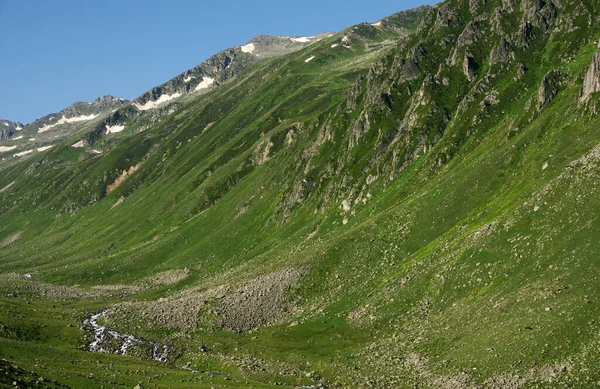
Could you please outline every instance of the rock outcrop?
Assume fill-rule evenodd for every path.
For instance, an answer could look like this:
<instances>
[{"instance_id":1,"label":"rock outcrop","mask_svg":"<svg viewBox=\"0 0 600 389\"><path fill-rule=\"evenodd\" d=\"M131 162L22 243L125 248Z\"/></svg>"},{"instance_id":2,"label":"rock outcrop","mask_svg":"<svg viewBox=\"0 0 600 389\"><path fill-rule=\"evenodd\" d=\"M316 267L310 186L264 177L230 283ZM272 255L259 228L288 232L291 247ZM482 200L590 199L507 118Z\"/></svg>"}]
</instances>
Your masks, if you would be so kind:
<instances>
[{"instance_id":1,"label":"rock outcrop","mask_svg":"<svg viewBox=\"0 0 600 389\"><path fill-rule=\"evenodd\" d=\"M474 81L477 77L477 75L476 71L478 66L473 56L468 52L465 55L463 63L463 72L464 74L470 82Z\"/></svg>"},{"instance_id":2,"label":"rock outcrop","mask_svg":"<svg viewBox=\"0 0 600 389\"><path fill-rule=\"evenodd\" d=\"M0 120L0 140L5 140L11 138L15 133L15 131L19 131L23 129L23 125L21 123L4 120Z\"/></svg>"},{"instance_id":3,"label":"rock outcrop","mask_svg":"<svg viewBox=\"0 0 600 389\"><path fill-rule=\"evenodd\" d=\"M556 96L558 92L560 85L560 81L563 75L560 71L554 70L549 70L543 78L538 91L536 110L538 112L540 111L552 101Z\"/></svg>"},{"instance_id":4,"label":"rock outcrop","mask_svg":"<svg viewBox=\"0 0 600 389\"><path fill-rule=\"evenodd\" d=\"M506 38L502 37L496 47L491 51L490 56L490 64L496 64L505 62L509 59L512 54L509 43Z\"/></svg>"},{"instance_id":5,"label":"rock outcrop","mask_svg":"<svg viewBox=\"0 0 600 389\"><path fill-rule=\"evenodd\" d=\"M600 41L598 44L598 52L594 56L591 64L586 74L580 94L581 101L587 101L591 96L594 93L600 92Z\"/></svg>"}]
</instances>

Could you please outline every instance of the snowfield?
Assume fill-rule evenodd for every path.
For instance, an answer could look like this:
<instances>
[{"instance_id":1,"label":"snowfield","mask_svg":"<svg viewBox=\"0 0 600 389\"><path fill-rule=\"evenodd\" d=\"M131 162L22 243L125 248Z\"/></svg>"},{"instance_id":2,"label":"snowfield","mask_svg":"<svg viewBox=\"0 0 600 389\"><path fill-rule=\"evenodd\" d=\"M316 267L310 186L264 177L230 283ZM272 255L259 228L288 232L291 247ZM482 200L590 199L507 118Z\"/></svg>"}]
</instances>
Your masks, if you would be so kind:
<instances>
[{"instance_id":1,"label":"snowfield","mask_svg":"<svg viewBox=\"0 0 600 389\"><path fill-rule=\"evenodd\" d=\"M149 101L143 105L141 105L138 103L134 103L134 106L138 109L143 111L157 108L160 105L167 102L180 97L182 93L175 93L171 95L165 94L161 95L158 100L154 101Z\"/></svg>"},{"instance_id":2,"label":"snowfield","mask_svg":"<svg viewBox=\"0 0 600 389\"><path fill-rule=\"evenodd\" d=\"M124 125L117 125L111 126L107 125L105 126L106 130L106 134L117 133L122 131L126 128L125 127Z\"/></svg>"},{"instance_id":3,"label":"snowfield","mask_svg":"<svg viewBox=\"0 0 600 389\"><path fill-rule=\"evenodd\" d=\"M312 36L310 37L305 37L289 38L293 41L291 42L300 43L307 43L311 41L311 40L315 38L316 37Z\"/></svg>"},{"instance_id":4,"label":"snowfield","mask_svg":"<svg viewBox=\"0 0 600 389\"><path fill-rule=\"evenodd\" d=\"M64 124L78 122L93 120L99 116L98 114L94 115L92 115L94 114L86 116L84 115L71 118L67 118L63 116L62 118L55 123L51 125L46 125L38 129L38 133L42 133L51 129L59 125ZM50 120L55 119L53 116Z\"/></svg>"},{"instance_id":5,"label":"snowfield","mask_svg":"<svg viewBox=\"0 0 600 389\"><path fill-rule=\"evenodd\" d=\"M207 77L203 77L202 81L196 86L195 90L197 91L203 89L209 88L214 82L215 81L213 78Z\"/></svg>"},{"instance_id":6,"label":"snowfield","mask_svg":"<svg viewBox=\"0 0 600 389\"><path fill-rule=\"evenodd\" d=\"M16 148L18 146L0 146L0 152L5 152L10 151Z\"/></svg>"},{"instance_id":7,"label":"snowfield","mask_svg":"<svg viewBox=\"0 0 600 389\"><path fill-rule=\"evenodd\" d=\"M31 153L35 150L33 149L29 150L27 150L14 154L14 157L20 157Z\"/></svg>"},{"instance_id":8,"label":"snowfield","mask_svg":"<svg viewBox=\"0 0 600 389\"><path fill-rule=\"evenodd\" d=\"M241 47L241 51L245 53L249 53L252 54L255 50L255 46L253 43L249 43L249 44L242 46Z\"/></svg>"}]
</instances>

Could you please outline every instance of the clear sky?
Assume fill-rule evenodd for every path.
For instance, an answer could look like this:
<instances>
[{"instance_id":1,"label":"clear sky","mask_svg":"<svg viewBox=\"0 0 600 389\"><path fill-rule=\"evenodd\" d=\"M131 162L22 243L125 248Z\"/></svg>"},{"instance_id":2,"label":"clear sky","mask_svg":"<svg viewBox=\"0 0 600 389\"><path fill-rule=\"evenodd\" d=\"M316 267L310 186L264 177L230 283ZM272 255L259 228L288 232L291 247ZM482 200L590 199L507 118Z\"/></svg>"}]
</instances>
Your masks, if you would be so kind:
<instances>
[{"instance_id":1,"label":"clear sky","mask_svg":"<svg viewBox=\"0 0 600 389\"><path fill-rule=\"evenodd\" d=\"M259 34L282 35L314 35L321 32L336 31L363 21L372 22L399 11L434 2L430 0L381 1L377 0L303 0L299 1L261 0L250 1L150 0L0 0L0 118L28 123L47 114L57 112L77 101L90 101L102 95L110 95L131 99L192 67L225 48L243 44Z\"/></svg>"}]
</instances>

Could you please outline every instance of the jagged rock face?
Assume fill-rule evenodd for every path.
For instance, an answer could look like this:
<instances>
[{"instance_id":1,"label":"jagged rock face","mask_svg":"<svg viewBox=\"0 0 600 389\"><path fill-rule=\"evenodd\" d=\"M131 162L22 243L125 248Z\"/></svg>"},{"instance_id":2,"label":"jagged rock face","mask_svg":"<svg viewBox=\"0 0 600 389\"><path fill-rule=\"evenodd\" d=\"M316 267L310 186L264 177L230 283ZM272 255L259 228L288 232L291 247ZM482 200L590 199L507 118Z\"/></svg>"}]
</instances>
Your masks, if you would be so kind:
<instances>
[{"instance_id":1,"label":"jagged rock face","mask_svg":"<svg viewBox=\"0 0 600 389\"><path fill-rule=\"evenodd\" d=\"M415 80L419 78L421 74L420 70L418 66L415 62L411 61L403 62L401 69L401 75L400 82L410 81Z\"/></svg>"},{"instance_id":2,"label":"jagged rock face","mask_svg":"<svg viewBox=\"0 0 600 389\"><path fill-rule=\"evenodd\" d=\"M153 108L157 105L147 103L166 101L194 92L208 90L212 85L217 85L234 77L242 71L263 59L293 52L328 36L328 32L314 37L297 37L260 35L249 41L246 45L229 48L211 57L199 65L148 91L134 100L134 105L143 110Z\"/></svg>"},{"instance_id":3,"label":"jagged rock face","mask_svg":"<svg viewBox=\"0 0 600 389\"><path fill-rule=\"evenodd\" d=\"M471 14L473 15L477 15L479 11L480 7L480 0L469 0L469 9Z\"/></svg>"},{"instance_id":4,"label":"jagged rock face","mask_svg":"<svg viewBox=\"0 0 600 389\"><path fill-rule=\"evenodd\" d=\"M460 53L462 48L467 47L475 43L480 40L481 36L481 30L479 22L475 21L468 24L466 28L462 32L458 38L456 45L451 56L447 62L451 65L455 65L459 61L460 57Z\"/></svg>"},{"instance_id":5,"label":"jagged rock face","mask_svg":"<svg viewBox=\"0 0 600 389\"><path fill-rule=\"evenodd\" d=\"M502 5L503 9L509 11L513 11L516 5L516 0L502 0Z\"/></svg>"},{"instance_id":6,"label":"jagged rock face","mask_svg":"<svg viewBox=\"0 0 600 389\"><path fill-rule=\"evenodd\" d=\"M492 51L490 55L490 63L493 64L504 63L509 59L511 55L510 46L506 38L502 37L496 47Z\"/></svg>"},{"instance_id":7,"label":"jagged rock face","mask_svg":"<svg viewBox=\"0 0 600 389\"><path fill-rule=\"evenodd\" d=\"M128 100L111 96L103 96L91 102L77 102L57 113L52 113L41 118L26 126L25 130L29 132L44 132L53 129L61 123L61 119L64 123L70 123L69 119L77 118L73 122L85 122L93 119L101 115L115 110L127 104Z\"/></svg>"},{"instance_id":8,"label":"jagged rock face","mask_svg":"<svg viewBox=\"0 0 600 389\"><path fill-rule=\"evenodd\" d=\"M71 117L81 115L88 115L104 113L118 108L128 103L128 100L111 96L102 96L91 102L77 102L59 113L63 114L66 117Z\"/></svg>"},{"instance_id":9,"label":"jagged rock face","mask_svg":"<svg viewBox=\"0 0 600 389\"><path fill-rule=\"evenodd\" d=\"M13 137L17 130L18 131L19 131L23 129L23 125L22 124L18 122L14 122L6 120L0 120L0 140L5 140L10 138Z\"/></svg>"},{"instance_id":10,"label":"jagged rock face","mask_svg":"<svg viewBox=\"0 0 600 389\"><path fill-rule=\"evenodd\" d=\"M3 147L14 155L19 156L27 155L35 150L42 151L52 147L61 140L69 137L103 119L107 115L128 104L128 100L111 96L104 96L90 102L77 102L59 112L47 115L27 125L5 121L0 121L0 141L6 141Z\"/></svg>"},{"instance_id":11,"label":"jagged rock face","mask_svg":"<svg viewBox=\"0 0 600 389\"><path fill-rule=\"evenodd\" d=\"M560 85L560 81L563 75L560 71L554 70L549 70L545 75L542 80L541 84L538 90L537 102L536 109L539 112L553 100L556 96L558 92Z\"/></svg>"},{"instance_id":12,"label":"jagged rock face","mask_svg":"<svg viewBox=\"0 0 600 389\"><path fill-rule=\"evenodd\" d=\"M458 12L456 8L452 6L453 5L449 3L445 3L440 6L438 12L437 19L434 25L438 28L443 27L449 27L458 17Z\"/></svg>"},{"instance_id":13,"label":"jagged rock face","mask_svg":"<svg viewBox=\"0 0 600 389\"><path fill-rule=\"evenodd\" d=\"M599 50L594 56L591 64L586 74L581 91L580 95L582 101L586 101L594 93L600 92L600 41L598 45Z\"/></svg>"},{"instance_id":14,"label":"jagged rock face","mask_svg":"<svg viewBox=\"0 0 600 389\"><path fill-rule=\"evenodd\" d=\"M531 22L534 26L542 28L544 30L548 30L558 15L557 7L554 3L541 0L523 0L521 6L524 16L524 18Z\"/></svg>"},{"instance_id":15,"label":"jagged rock face","mask_svg":"<svg viewBox=\"0 0 600 389\"><path fill-rule=\"evenodd\" d=\"M476 71L477 67L477 63L476 63L474 58L473 57L470 53L466 53L464 58L463 65L463 72L467 79L471 82L475 80L477 76Z\"/></svg>"},{"instance_id":16,"label":"jagged rock face","mask_svg":"<svg viewBox=\"0 0 600 389\"><path fill-rule=\"evenodd\" d=\"M361 88L361 85L364 79L364 77L359 77L355 83L353 87L348 93L346 107L347 111L351 111L355 109L356 109Z\"/></svg>"},{"instance_id":17,"label":"jagged rock face","mask_svg":"<svg viewBox=\"0 0 600 389\"><path fill-rule=\"evenodd\" d=\"M412 27L412 28L416 28L421 22L423 18L433 7L425 5L417 8L403 11L397 13L381 20L381 24L386 28L405 32Z\"/></svg>"}]
</instances>

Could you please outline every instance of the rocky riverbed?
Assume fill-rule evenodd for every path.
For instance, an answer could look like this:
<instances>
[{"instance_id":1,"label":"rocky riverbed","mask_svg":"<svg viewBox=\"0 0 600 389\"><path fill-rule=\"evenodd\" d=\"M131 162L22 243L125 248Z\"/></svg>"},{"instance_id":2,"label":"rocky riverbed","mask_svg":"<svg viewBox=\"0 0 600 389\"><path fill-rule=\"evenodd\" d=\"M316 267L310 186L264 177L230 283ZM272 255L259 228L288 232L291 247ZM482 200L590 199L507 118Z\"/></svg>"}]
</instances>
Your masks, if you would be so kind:
<instances>
[{"instance_id":1,"label":"rocky riverbed","mask_svg":"<svg viewBox=\"0 0 600 389\"><path fill-rule=\"evenodd\" d=\"M105 310L95 314L84 320L83 325L91 327L93 334L93 341L88 344L89 351L93 352L124 355L132 355L146 358L162 362L167 362L169 358L169 347L164 344L150 342L137 338L131 334L121 333L106 327L98 322L100 319L108 314L111 310Z\"/></svg>"}]
</instances>

